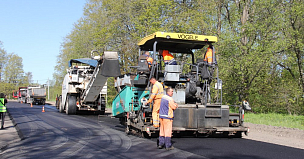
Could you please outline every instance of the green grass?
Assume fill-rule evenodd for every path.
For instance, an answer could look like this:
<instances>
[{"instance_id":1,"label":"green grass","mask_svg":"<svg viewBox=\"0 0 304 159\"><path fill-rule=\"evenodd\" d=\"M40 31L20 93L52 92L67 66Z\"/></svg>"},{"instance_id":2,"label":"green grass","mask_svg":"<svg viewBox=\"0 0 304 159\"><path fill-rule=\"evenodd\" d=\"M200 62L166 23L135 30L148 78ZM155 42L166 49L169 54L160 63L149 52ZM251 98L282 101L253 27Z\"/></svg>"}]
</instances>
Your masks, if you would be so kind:
<instances>
[{"instance_id":1,"label":"green grass","mask_svg":"<svg viewBox=\"0 0 304 159\"><path fill-rule=\"evenodd\" d=\"M265 114L260 114L246 113L244 119L245 117L245 122L247 122L255 124L262 124L267 125L284 127L291 128L297 128L303 130L304 130L304 116L289 115L277 114L273 113Z\"/></svg>"}]
</instances>

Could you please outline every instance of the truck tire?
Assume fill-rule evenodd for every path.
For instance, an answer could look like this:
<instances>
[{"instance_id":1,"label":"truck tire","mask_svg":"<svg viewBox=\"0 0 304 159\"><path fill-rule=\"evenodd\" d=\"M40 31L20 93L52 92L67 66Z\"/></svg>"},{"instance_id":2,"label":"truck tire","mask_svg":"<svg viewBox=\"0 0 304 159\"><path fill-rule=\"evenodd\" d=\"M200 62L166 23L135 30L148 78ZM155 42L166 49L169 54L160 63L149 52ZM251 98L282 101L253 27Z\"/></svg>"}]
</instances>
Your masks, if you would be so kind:
<instances>
[{"instance_id":1,"label":"truck tire","mask_svg":"<svg viewBox=\"0 0 304 159\"><path fill-rule=\"evenodd\" d=\"M64 109L62 104L60 100L59 107L59 112L62 113L64 112Z\"/></svg>"},{"instance_id":2,"label":"truck tire","mask_svg":"<svg viewBox=\"0 0 304 159\"><path fill-rule=\"evenodd\" d=\"M237 133L236 131L234 138L242 138L242 132L238 131Z\"/></svg>"},{"instance_id":3,"label":"truck tire","mask_svg":"<svg viewBox=\"0 0 304 159\"><path fill-rule=\"evenodd\" d=\"M66 114L69 115L76 114L76 97L74 96L69 95L67 96L66 109Z\"/></svg>"},{"instance_id":4,"label":"truck tire","mask_svg":"<svg viewBox=\"0 0 304 159\"><path fill-rule=\"evenodd\" d=\"M57 99L56 100L56 108L59 109L60 109L61 101L59 98Z\"/></svg>"},{"instance_id":5,"label":"truck tire","mask_svg":"<svg viewBox=\"0 0 304 159\"><path fill-rule=\"evenodd\" d=\"M104 97L101 97L100 99L101 109L102 110L98 111L99 116L100 115L104 115L105 114L106 106L106 101Z\"/></svg>"}]
</instances>

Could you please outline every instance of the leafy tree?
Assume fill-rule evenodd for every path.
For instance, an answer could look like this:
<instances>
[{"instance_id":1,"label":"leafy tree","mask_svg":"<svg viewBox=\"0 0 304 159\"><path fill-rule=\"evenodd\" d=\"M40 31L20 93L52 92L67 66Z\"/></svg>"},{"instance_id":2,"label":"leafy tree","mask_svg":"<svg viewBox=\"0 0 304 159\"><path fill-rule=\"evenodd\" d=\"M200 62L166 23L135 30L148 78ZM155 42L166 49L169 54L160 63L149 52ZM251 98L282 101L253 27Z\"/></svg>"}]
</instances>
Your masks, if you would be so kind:
<instances>
[{"instance_id":1,"label":"leafy tree","mask_svg":"<svg viewBox=\"0 0 304 159\"><path fill-rule=\"evenodd\" d=\"M23 74L23 69L22 58L17 55L13 53L7 53L7 52L3 47L1 41L0 42L0 92L7 94L10 98L10 94L20 86L24 85L24 83L26 83L24 79L25 77Z\"/></svg>"},{"instance_id":2,"label":"leafy tree","mask_svg":"<svg viewBox=\"0 0 304 159\"><path fill-rule=\"evenodd\" d=\"M3 76L4 68L6 64L7 53L4 49L3 47L2 49L3 45L2 47L2 43L0 40L0 80L1 82L3 80Z\"/></svg>"},{"instance_id":3,"label":"leafy tree","mask_svg":"<svg viewBox=\"0 0 304 159\"><path fill-rule=\"evenodd\" d=\"M33 78L32 80L33 77L32 72L26 72L23 77L23 80L22 80L24 84L28 85L32 83L33 83Z\"/></svg>"},{"instance_id":4,"label":"leafy tree","mask_svg":"<svg viewBox=\"0 0 304 159\"><path fill-rule=\"evenodd\" d=\"M196 0L90 0L85 4L83 17L75 24L73 29L63 42L56 67L54 90L61 92L61 83L66 72L67 62L72 58L90 57L90 50L113 51L118 51L122 73L131 72L129 66L135 66L139 55L137 44L140 39L157 31L191 33L209 35L216 35L220 41L215 45L219 64L220 76L223 81L224 100L229 104L238 104L244 99L249 100L256 112L276 112L293 114L304 113L302 96L304 91L303 62L303 14L304 6L303 0L292 0L288 1L276 0L245 0L239 1L217 0L206 1ZM116 93L113 84L114 78L108 80L109 96L114 97ZM202 58L205 49L195 51L196 58Z\"/></svg>"},{"instance_id":5,"label":"leafy tree","mask_svg":"<svg viewBox=\"0 0 304 159\"><path fill-rule=\"evenodd\" d=\"M9 53L7 57L7 65L5 66L4 79L5 82L10 83L18 84L18 83L22 82L21 80L23 76L23 69L22 58L17 55L13 53Z\"/></svg>"},{"instance_id":6,"label":"leafy tree","mask_svg":"<svg viewBox=\"0 0 304 159\"><path fill-rule=\"evenodd\" d=\"M304 90L304 74L303 70L304 44L304 34L303 36L304 28L303 30L304 18L303 16L304 12L304 0L293 0L289 1L282 1L282 12L283 12L281 24L282 23L280 30L282 34L281 33L282 42L281 49L275 53L278 58L277 66L280 68L280 72L281 82L287 88L281 91L285 101L281 103L285 106L289 114L296 114L300 112L304 113L304 102L303 98Z\"/></svg>"}]
</instances>

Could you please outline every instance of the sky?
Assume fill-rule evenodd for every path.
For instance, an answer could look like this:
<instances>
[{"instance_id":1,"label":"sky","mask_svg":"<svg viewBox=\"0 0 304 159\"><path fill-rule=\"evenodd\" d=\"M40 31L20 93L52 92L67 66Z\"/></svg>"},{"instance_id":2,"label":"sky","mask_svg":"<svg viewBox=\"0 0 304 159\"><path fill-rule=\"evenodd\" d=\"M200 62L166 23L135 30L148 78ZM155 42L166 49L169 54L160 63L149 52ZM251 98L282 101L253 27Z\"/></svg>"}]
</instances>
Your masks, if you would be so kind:
<instances>
[{"instance_id":1,"label":"sky","mask_svg":"<svg viewBox=\"0 0 304 159\"><path fill-rule=\"evenodd\" d=\"M0 40L2 43L2 48L8 53L12 53L16 54L23 59L23 68L24 72L32 72L33 78L32 77L33 82L37 82L40 84L47 84L48 79L51 80L53 79L54 68L61 49L61 45L67 35L71 32L74 27L74 25L83 15L83 7L85 6L86 0L0 0Z\"/></svg>"}]
</instances>

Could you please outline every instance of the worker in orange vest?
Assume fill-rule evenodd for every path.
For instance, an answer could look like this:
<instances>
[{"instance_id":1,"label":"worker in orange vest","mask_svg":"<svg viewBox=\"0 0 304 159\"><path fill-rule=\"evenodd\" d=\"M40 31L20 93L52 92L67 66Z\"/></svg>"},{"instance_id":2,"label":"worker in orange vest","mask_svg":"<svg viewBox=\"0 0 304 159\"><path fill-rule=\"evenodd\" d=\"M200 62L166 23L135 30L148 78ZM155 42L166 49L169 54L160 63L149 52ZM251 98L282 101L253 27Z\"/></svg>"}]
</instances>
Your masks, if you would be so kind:
<instances>
[{"instance_id":1,"label":"worker in orange vest","mask_svg":"<svg viewBox=\"0 0 304 159\"><path fill-rule=\"evenodd\" d=\"M208 62L208 64L212 64L213 62L216 63L216 60L214 56L213 58L213 46L211 45L210 44L208 48L207 49L207 53L206 51L204 61ZM214 62L213 60L214 57Z\"/></svg>"},{"instance_id":2,"label":"worker in orange vest","mask_svg":"<svg viewBox=\"0 0 304 159\"><path fill-rule=\"evenodd\" d=\"M157 128L158 126L159 128L159 111L160 107L161 99L164 93L164 90L162 84L156 80L156 79L152 77L150 80L150 81L153 85L150 97L146 104L146 105L150 103L154 102L153 106L152 115L153 122L153 126Z\"/></svg>"},{"instance_id":3,"label":"worker in orange vest","mask_svg":"<svg viewBox=\"0 0 304 159\"><path fill-rule=\"evenodd\" d=\"M150 68L153 62L153 58L150 57L150 55L149 51L146 51L145 54L147 61L147 62L149 66Z\"/></svg>"},{"instance_id":4,"label":"worker in orange vest","mask_svg":"<svg viewBox=\"0 0 304 159\"><path fill-rule=\"evenodd\" d=\"M175 103L172 97L174 92L174 90L170 87L169 86L166 90L166 95L163 95L161 101L159 113L160 119L160 126L159 139L159 143L158 148L160 148L160 149L164 147L168 150L172 150L174 148L172 145L171 139L172 133L172 127L174 116L174 110L178 107L177 103Z\"/></svg>"},{"instance_id":5,"label":"worker in orange vest","mask_svg":"<svg viewBox=\"0 0 304 159\"><path fill-rule=\"evenodd\" d=\"M162 57L163 55L163 58L166 66L167 65L177 65L177 63L174 58L172 54L170 54L168 50L159 50L159 53Z\"/></svg>"}]
</instances>

